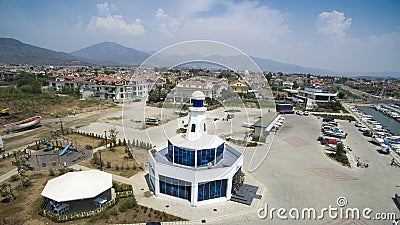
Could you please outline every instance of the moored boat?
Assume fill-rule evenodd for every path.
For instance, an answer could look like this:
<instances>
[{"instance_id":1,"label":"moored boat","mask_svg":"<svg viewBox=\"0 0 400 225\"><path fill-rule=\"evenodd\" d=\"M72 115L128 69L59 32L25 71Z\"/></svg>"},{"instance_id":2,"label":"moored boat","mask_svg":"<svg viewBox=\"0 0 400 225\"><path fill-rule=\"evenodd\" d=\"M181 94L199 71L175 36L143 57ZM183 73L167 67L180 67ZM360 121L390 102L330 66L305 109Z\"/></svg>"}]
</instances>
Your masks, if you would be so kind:
<instances>
[{"instance_id":1,"label":"moored boat","mask_svg":"<svg viewBox=\"0 0 400 225\"><path fill-rule=\"evenodd\" d=\"M10 132L19 130L27 128L38 125L40 122L41 118L40 116L37 116L13 123L8 124L4 125L6 132Z\"/></svg>"},{"instance_id":2,"label":"moored boat","mask_svg":"<svg viewBox=\"0 0 400 225\"><path fill-rule=\"evenodd\" d=\"M0 115L9 115L10 108L5 108L3 109L0 110Z\"/></svg>"}]
</instances>

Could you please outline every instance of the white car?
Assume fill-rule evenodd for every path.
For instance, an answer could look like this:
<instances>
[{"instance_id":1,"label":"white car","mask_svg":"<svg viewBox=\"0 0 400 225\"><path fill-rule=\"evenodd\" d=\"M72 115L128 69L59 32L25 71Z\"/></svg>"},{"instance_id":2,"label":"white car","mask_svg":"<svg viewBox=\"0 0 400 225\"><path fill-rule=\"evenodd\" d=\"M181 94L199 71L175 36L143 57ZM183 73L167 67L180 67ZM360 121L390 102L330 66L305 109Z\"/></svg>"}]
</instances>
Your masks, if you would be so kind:
<instances>
[{"instance_id":1,"label":"white car","mask_svg":"<svg viewBox=\"0 0 400 225\"><path fill-rule=\"evenodd\" d=\"M296 114L302 116L303 115L303 111L297 111Z\"/></svg>"},{"instance_id":2,"label":"white car","mask_svg":"<svg viewBox=\"0 0 400 225\"><path fill-rule=\"evenodd\" d=\"M304 113L304 116L309 116L309 112L308 111L304 111L303 115Z\"/></svg>"},{"instance_id":3,"label":"white car","mask_svg":"<svg viewBox=\"0 0 400 225\"><path fill-rule=\"evenodd\" d=\"M356 122L355 125L357 127L362 127L362 123L358 122Z\"/></svg>"}]
</instances>

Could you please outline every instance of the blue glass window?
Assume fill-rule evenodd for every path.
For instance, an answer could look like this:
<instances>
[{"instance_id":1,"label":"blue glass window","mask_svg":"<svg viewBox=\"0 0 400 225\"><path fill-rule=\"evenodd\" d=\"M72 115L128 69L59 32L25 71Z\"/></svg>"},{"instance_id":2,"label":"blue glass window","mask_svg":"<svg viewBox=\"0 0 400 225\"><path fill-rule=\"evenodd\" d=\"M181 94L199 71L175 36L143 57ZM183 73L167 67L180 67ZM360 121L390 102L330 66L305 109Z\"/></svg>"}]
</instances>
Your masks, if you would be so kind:
<instances>
[{"instance_id":1,"label":"blue glass window","mask_svg":"<svg viewBox=\"0 0 400 225\"><path fill-rule=\"evenodd\" d=\"M224 180L218 180L209 182L205 182L199 183L198 188L198 201L200 201L217 198L222 197L226 197L227 187L227 179L222 179Z\"/></svg>"},{"instance_id":2,"label":"blue glass window","mask_svg":"<svg viewBox=\"0 0 400 225\"><path fill-rule=\"evenodd\" d=\"M170 161L174 160L173 159L173 146L171 142L169 140L168 143L168 151L167 156Z\"/></svg>"},{"instance_id":3,"label":"blue glass window","mask_svg":"<svg viewBox=\"0 0 400 225\"><path fill-rule=\"evenodd\" d=\"M159 177L160 193L161 193L173 196L191 201L191 182L186 181L159 175Z\"/></svg>"},{"instance_id":4,"label":"blue glass window","mask_svg":"<svg viewBox=\"0 0 400 225\"><path fill-rule=\"evenodd\" d=\"M197 153L197 166L205 165L209 163L210 162L214 163L213 162L215 158L215 149L205 149L201 150L198 150Z\"/></svg>"},{"instance_id":5,"label":"blue glass window","mask_svg":"<svg viewBox=\"0 0 400 225\"><path fill-rule=\"evenodd\" d=\"M194 100L193 98L192 102L194 107L203 107L203 100Z\"/></svg>"},{"instance_id":6,"label":"blue glass window","mask_svg":"<svg viewBox=\"0 0 400 225\"><path fill-rule=\"evenodd\" d=\"M224 144L221 144L221 145L217 147L216 158L217 163L223 158L224 146Z\"/></svg>"},{"instance_id":7,"label":"blue glass window","mask_svg":"<svg viewBox=\"0 0 400 225\"><path fill-rule=\"evenodd\" d=\"M188 150L180 148L175 146L174 149L174 163L175 163L188 166L194 166L195 164L195 151Z\"/></svg>"}]
</instances>

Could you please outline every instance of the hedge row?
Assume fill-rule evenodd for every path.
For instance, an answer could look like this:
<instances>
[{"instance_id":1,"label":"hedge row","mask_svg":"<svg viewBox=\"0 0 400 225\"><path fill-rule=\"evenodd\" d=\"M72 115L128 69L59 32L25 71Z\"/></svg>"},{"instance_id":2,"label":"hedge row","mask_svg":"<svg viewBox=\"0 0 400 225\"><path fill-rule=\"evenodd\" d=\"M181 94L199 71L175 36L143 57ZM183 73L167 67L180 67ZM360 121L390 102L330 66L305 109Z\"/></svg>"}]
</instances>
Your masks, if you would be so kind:
<instances>
[{"instance_id":1,"label":"hedge row","mask_svg":"<svg viewBox=\"0 0 400 225\"><path fill-rule=\"evenodd\" d=\"M54 222L61 223L79 219L92 217L97 215L102 212L111 208L118 203L120 198L124 198L133 196L133 191L131 190L129 191L116 192L116 198L113 199L104 204L103 206L91 211L79 212L77 212L69 214L62 215L58 215L51 211L45 209L46 206L48 202L48 199L44 198L40 204L39 209L39 215L46 217L50 219Z\"/></svg>"}]
</instances>

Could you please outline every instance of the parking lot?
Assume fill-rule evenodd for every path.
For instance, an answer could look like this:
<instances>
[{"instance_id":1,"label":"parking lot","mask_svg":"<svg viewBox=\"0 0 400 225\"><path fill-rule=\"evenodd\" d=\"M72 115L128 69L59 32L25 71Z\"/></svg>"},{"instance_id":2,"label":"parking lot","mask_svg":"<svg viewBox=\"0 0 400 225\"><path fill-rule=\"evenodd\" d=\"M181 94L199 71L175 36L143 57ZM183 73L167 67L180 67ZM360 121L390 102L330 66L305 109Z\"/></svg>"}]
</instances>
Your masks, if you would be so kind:
<instances>
[{"instance_id":1,"label":"parking lot","mask_svg":"<svg viewBox=\"0 0 400 225\"><path fill-rule=\"evenodd\" d=\"M323 146L316 140L320 133L321 120L314 116L285 115L286 121L276 135L274 143L268 156L259 168L249 175L257 179L266 187L267 191L262 200L271 208L299 209L312 207L318 211L329 206L338 207L336 200L343 195L347 200L347 207L362 209L367 208L373 209L370 217L374 217L375 213L394 212L399 216L399 210L393 202L392 198L396 192L400 192L400 168L390 166L390 156L380 154L376 151L379 147L368 142L369 138L363 136L352 123L345 121L339 121L340 126L349 134L344 143L352 148L351 153L368 162L369 168L346 168L326 157L322 152ZM391 221L381 221L364 219L349 221L334 221L326 216L324 220L301 220L294 222L297 224L391 224ZM245 215L238 217L236 221L252 221L252 224L263 224L267 223L280 224L295 224L289 220L280 220L276 218L272 221L258 219L255 211L253 215ZM246 166L250 159L250 154L245 153ZM233 225L238 223L232 220Z\"/></svg>"},{"instance_id":2,"label":"parking lot","mask_svg":"<svg viewBox=\"0 0 400 225\"><path fill-rule=\"evenodd\" d=\"M400 181L399 168L390 166L391 156L381 154L376 151L379 147L368 142L369 138L362 135L353 124L346 121L339 121L340 126L348 133L345 144L350 146L353 154L369 164L369 168L347 168L332 160L323 154L323 146L316 140L321 134L320 129L322 120L315 116L285 115L286 121L275 135L273 144L267 156L263 160L268 150L268 145L264 145L256 149L248 147L244 152L244 167L248 181L259 186L263 196L257 207L263 206L267 203L268 207L289 209L294 208L300 209L313 207L318 211L329 206L337 207L336 199L341 196L345 197L348 203L346 207L369 208L373 210L371 217L376 212L396 212L399 217L400 213L392 199L395 193L400 191ZM155 145L164 141L170 136L176 134L176 129L182 125L182 120L187 121L187 116L178 119L170 118L163 125L144 130L134 126L134 120L128 118L144 118L140 108L131 108L124 112L125 133L128 137L146 141L150 139ZM207 126L211 134L215 132L221 136L233 135L239 137L249 130L240 126L241 122L255 122L259 113L255 110L236 112L235 117L229 121L221 120L227 113L222 109L207 111ZM218 207L218 215L225 215L219 219L209 215L206 223L225 224L242 224L251 220L251 224L293 224L294 221L274 219L273 221L258 219L256 207L252 206L248 211L243 212L243 207L234 205L238 203L228 203L226 209ZM297 220L295 224L344 224L325 217L327 219L314 221L304 220ZM108 130L111 124L100 122L81 128L88 131L99 130ZM351 224L390 224L389 221L363 220L353 220ZM252 159L262 163L253 172L249 172L249 166ZM208 215L207 208L200 207L196 209L198 215ZM150 108L152 115L160 115L162 112L155 108ZM194 214L192 218L186 213L189 220L199 217ZM122 132L122 126L117 126L118 130ZM192 211L183 209L177 212ZM232 213L235 208L238 213ZM215 122L213 118L218 118ZM157 199L153 201L162 201Z\"/></svg>"}]
</instances>

